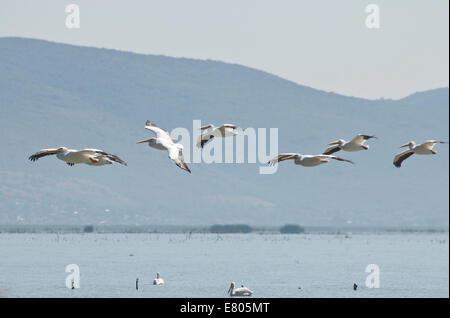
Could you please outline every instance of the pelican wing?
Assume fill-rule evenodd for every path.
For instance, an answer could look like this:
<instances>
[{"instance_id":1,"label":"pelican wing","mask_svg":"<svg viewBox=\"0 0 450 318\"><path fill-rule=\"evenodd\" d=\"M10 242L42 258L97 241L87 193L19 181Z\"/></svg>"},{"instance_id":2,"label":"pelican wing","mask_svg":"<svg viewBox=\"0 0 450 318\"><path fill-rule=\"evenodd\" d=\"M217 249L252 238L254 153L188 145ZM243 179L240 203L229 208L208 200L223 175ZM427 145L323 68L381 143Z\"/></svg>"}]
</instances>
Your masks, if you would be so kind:
<instances>
[{"instance_id":1,"label":"pelican wing","mask_svg":"<svg viewBox=\"0 0 450 318\"><path fill-rule=\"evenodd\" d=\"M370 139L373 138L377 138L376 136L372 136L368 135L359 134L353 138L350 142L359 145L363 145L365 141Z\"/></svg>"},{"instance_id":2,"label":"pelican wing","mask_svg":"<svg viewBox=\"0 0 450 318\"><path fill-rule=\"evenodd\" d=\"M102 153L98 153L100 154L115 162L119 163L125 166L127 166L127 163L120 158L116 155L111 154L103 152L100 152Z\"/></svg>"},{"instance_id":3,"label":"pelican wing","mask_svg":"<svg viewBox=\"0 0 450 318\"><path fill-rule=\"evenodd\" d=\"M172 141L172 140L168 131L165 129L159 127L147 120L146 123L145 128L154 132L157 136L157 138L162 139L160 140L166 139Z\"/></svg>"},{"instance_id":4,"label":"pelican wing","mask_svg":"<svg viewBox=\"0 0 450 318\"><path fill-rule=\"evenodd\" d=\"M354 164L354 162L350 160L335 156L329 155L320 155L322 156L318 156L316 157L327 159L331 159L341 161L347 162L353 164Z\"/></svg>"},{"instance_id":5,"label":"pelican wing","mask_svg":"<svg viewBox=\"0 0 450 318\"><path fill-rule=\"evenodd\" d=\"M267 163L271 166L273 166L279 162L286 160L293 159L297 158L299 155L298 153L283 153L272 159Z\"/></svg>"},{"instance_id":6,"label":"pelican wing","mask_svg":"<svg viewBox=\"0 0 450 318\"><path fill-rule=\"evenodd\" d=\"M174 146L169 149L169 157L176 165L182 169L187 171L187 172L191 173L190 169L188 167L184 161L183 152L182 154L182 149L175 146Z\"/></svg>"},{"instance_id":7,"label":"pelican wing","mask_svg":"<svg viewBox=\"0 0 450 318\"><path fill-rule=\"evenodd\" d=\"M59 152L59 148L55 148L53 149L44 149L39 151L32 155L28 158L29 160L34 162L40 158L51 155L54 155L58 153Z\"/></svg>"},{"instance_id":8,"label":"pelican wing","mask_svg":"<svg viewBox=\"0 0 450 318\"><path fill-rule=\"evenodd\" d=\"M446 144L448 142L433 140L427 140L429 141L425 141L423 144L424 147L430 150L434 147L434 145L438 144L438 143L442 144Z\"/></svg>"},{"instance_id":9,"label":"pelican wing","mask_svg":"<svg viewBox=\"0 0 450 318\"><path fill-rule=\"evenodd\" d=\"M197 147L202 148L203 148L206 143L214 138L214 136L209 134L210 133L205 133L200 135L197 140Z\"/></svg>"},{"instance_id":10,"label":"pelican wing","mask_svg":"<svg viewBox=\"0 0 450 318\"><path fill-rule=\"evenodd\" d=\"M239 128L239 126L232 124L224 124L220 127L222 128L222 127L226 128L230 128L235 129Z\"/></svg>"},{"instance_id":11,"label":"pelican wing","mask_svg":"<svg viewBox=\"0 0 450 318\"><path fill-rule=\"evenodd\" d=\"M333 146L328 148L322 153L325 155L331 155L333 153L337 152L341 150L340 146Z\"/></svg>"},{"instance_id":12,"label":"pelican wing","mask_svg":"<svg viewBox=\"0 0 450 318\"><path fill-rule=\"evenodd\" d=\"M104 156L109 159L116 162L126 166L127 164L126 162L121 159L116 155L111 154L106 152L102 150L96 149L84 149L77 152L88 156L95 156L97 157Z\"/></svg>"},{"instance_id":13,"label":"pelican wing","mask_svg":"<svg viewBox=\"0 0 450 318\"><path fill-rule=\"evenodd\" d=\"M403 161L410 157L410 156L414 154L414 151L410 149L408 149L396 155L394 158L393 164L398 168L400 168Z\"/></svg>"},{"instance_id":14,"label":"pelican wing","mask_svg":"<svg viewBox=\"0 0 450 318\"><path fill-rule=\"evenodd\" d=\"M200 128L198 129L203 130L207 129L212 128L212 124L208 124L208 125L200 127Z\"/></svg>"}]
</instances>

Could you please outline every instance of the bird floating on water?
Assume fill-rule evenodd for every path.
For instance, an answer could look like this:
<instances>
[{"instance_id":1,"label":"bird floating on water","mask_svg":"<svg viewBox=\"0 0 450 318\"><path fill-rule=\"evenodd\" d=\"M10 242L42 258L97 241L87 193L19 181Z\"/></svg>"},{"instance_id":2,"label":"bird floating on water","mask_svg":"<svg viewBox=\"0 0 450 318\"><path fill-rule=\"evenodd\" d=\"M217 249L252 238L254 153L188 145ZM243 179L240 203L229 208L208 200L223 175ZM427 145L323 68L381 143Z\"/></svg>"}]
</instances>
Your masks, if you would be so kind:
<instances>
[{"instance_id":1,"label":"bird floating on water","mask_svg":"<svg viewBox=\"0 0 450 318\"><path fill-rule=\"evenodd\" d=\"M353 152L363 150L367 150L370 148L369 146L364 144L367 140L374 138L378 139L377 138L376 136L372 136L368 135L358 134L358 135L354 137L351 141L346 141L342 139L339 139L335 141L328 144L330 147L323 152L323 154L328 155L330 155L341 150L349 152Z\"/></svg>"},{"instance_id":2,"label":"bird floating on water","mask_svg":"<svg viewBox=\"0 0 450 318\"><path fill-rule=\"evenodd\" d=\"M306 167L312 167L329 162L329 160L335 160L347 162L353 164L353 161L334 156L330 155L304 155L297 153L283 153L274 158L267 163L271 166L275 165L279 162L292 159L296 165L300 165Z\"/></svg>"},{"instance_id":3,"label":"bird floating on water","mask_svg":"<svg viewBox=\"0 0 450 318\"><path fill-rule=\"evenodd\" d=\"M158 272L156 277L153 281L153 285L162 285L164 284L164 280L160 277L160 273Z\"/></svg>"},{"instance_id":4,"label":"bird floating on water","mask_svg":"<svg viewBox=\"0 0 450 318\"><path fill-rule=\"evenodd\" d=\"M234 130L238 129L242 129L241 128L235 125L231 124L223 124L223 125L219 127L215 127L214 125L211 124L198 128L203 131L201 135L198 137L197 142L197 147L202 148L203 148L206 143L216 137L224 138L227 137L238 135L238 133Z\"/></svg>"},{"instance_id":5,"label":"bird floating on water","mask_svg":"<svg viewBox=\"0 0 450 318\"><path fill-rule=\"evenodd\" d=\"M448 142L432 140L430 140L418 145L413 141L411 141L400 146L400 148L407 147L410 148L396 155L393 162L394 166L401 168L402 162L414 154L421 155L434 155L438 153L432 148L437 144L448 144Z\"/></svg>"},{"instance_id":6,"label":"bird floating on water","mask_svg":"<svg viewBox=\"0 0 450 318\"><path fill-rule=\"evenodd\" d=\"M229 288L227 293L231 296L250 296L254 293L249 288L242 286L238 288L235 288L235 282L232 282Z\"/></svg>"},{"instance_id":7,"label":"bird floating on water","mask_svg":"<svg viewBox=\"0 0 450 318\"><path fill-rule=\"evenodd\" d=\"M69 149L65 147L60 147L58 148L48 149L44 149L37 152L29 157L29 161L30 160L34 162L40 158L51 155L56 155L57 158L65 162L70 166L77 164L85 164L93 166L98 166L110 164L116 162L126 166L127 164L121 159L117 156L97 149L87 149L79 150Z\"/></svg>"},{"instance_id":8,"label":"bird floating on water","mask_svg":"<svg viewBox=\"0 0 450 318\"><path fill-rule=\"evenodd\" d=\"M158 150L164 150L168 151L169 158L179 167L187 172L191 173L190 169L189 169L184 160L182 149L183 149L183 145L173 142L168 131L164 129L159 127L147 120L145 128L152 131L156 134L156 138L151 138L137 142L138 143L147 143L151 147Z\"/></svg>"}]
</instances>

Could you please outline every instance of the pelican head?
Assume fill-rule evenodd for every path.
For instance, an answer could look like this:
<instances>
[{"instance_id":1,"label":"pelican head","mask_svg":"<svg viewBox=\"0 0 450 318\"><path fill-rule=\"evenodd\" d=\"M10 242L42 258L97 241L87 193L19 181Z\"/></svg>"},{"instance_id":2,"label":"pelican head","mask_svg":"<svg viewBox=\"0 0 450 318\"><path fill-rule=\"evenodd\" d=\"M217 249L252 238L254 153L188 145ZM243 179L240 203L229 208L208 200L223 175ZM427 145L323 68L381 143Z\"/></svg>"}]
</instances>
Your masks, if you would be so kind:
<instances>
[{"instance_id":1,"label":"pelican head","mask_svg":"<svg viewBox=\"0 0 450 318\"><path fill-rule=\"evenodd\" d=\"M231 294L235 286L235 282L232 282L227 293L230 294Z\"/></svg>"},{"instance_id":2,"label":"pelican head","mask_svg":"<svg viewBox=\"0 0 450 318\"><path fill-rule=\"evenodd\" d=\"M330 145L341 145L345 143L346 142L342 139L339 139L335 141L328 144L328 145L332 146Z\"/></svg>"},{"instance_id":3,"label":"pelican head","mask_svg":"<svg viewBox=\"0 0 450 318\"><path fill-rule=\"evenodd\" d=\"M158 279L160 279L160 274L161 273L157 272L156 277Z\"/></svg>"},{"instance_id":4,"label":"pelican head","mask_svg":"<svg viewBox=\"0 0 450 318\"><path fill-rule=\"evenodd\" d=\"M408 147L411 149L414 148L415 144L416 145L414 141L410 141L410 142L404 144L399 147L399 148Z\"/></svg>"},{"instance_id":5,"label":"pelican head","mask_svg":"<svg viewBox=\"0 0 450 318\"><path fill-rule=\"evenodd\" d=\"M137 144L144 143L149 143L153 140L155 139L153 138L149 138L149 139L138 141Z\"/></svg>"}]
</instances>

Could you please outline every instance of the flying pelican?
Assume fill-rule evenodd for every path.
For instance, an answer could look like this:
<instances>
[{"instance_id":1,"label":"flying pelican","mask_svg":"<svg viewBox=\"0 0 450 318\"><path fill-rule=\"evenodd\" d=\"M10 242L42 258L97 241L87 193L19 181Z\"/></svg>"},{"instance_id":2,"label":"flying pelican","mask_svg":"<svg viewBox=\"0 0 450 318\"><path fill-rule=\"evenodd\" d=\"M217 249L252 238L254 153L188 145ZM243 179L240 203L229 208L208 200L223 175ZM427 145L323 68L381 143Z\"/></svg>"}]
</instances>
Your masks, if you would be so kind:
<instances>
[{"instance_id":1,"label":"flying pelican","mask_svg":"<svg viewBox=\"0 0 450 318\"><path fill-rule=\"evenodd\" d=\"M438 153L432 148L438 143L443 144L448 144L448 142L439 141L433 140L423 142L425 143L417 145L413 140L400 146L400 148L409 147L410 148L396 155L393 162L394 166L400 168L403 161L410 157L410 156L414 154L421 155L428 155L432 154L434 155Z\"/></svg>"},{"instance_id":2,"label":"flying pelican","mask_svg":"<svg viewBox=\"0 0 450 318\"><path fill-rule=\"evenodd\" d=\"M69 149L65 147L60 147L58 148L48 149L44 149L37 152L29 157L29 160L34 161L38 160L39 158L51 155L56 155L57 158L66 162L70 166L83 163L89 165L95 166L99 166L113 163L113 161L121 164L126 166L127 164L117 156L108 153L101 150L95 149L89 149L77 150Z\"/></svg>"},{"instance_id":3,"label":"flying pelican","mask_svg":"<svg viewBox=\"0 0 450 318\"><path fill-rule=\"evenodd\" d=\"M138 143L147 143L151 147L160 150L164 150L168 151L169 157L178 167L191 173L190 169L188 167L184 161L182 150L183 149L183 145L176 143L174 143L170 136L168 131L159 127L147 120L146 123L145 128L152 131L156 134L157 138L151 138L137 142Z\"/></svg>"},{"instance_id":4,"label":"flying pelican","mask_svg":"<svg viewBox=\"0 0 450 318\"><path fill-rule=\"evenodd\" d=\"M241 129L241 128L235 125L231 124L223 124L223 125L219 127L215 127L214 125L211 124L198 128L203 131L201 135L198 137L197 142L197 147L202 148L209 141L215 137L221 137L223 138L237 135L238 133L233 130L237 129Z\"/></svg>"},{"instance_id":5,"label":"flying pelican","mask_svg":"<svg viewBox=\"0 0 450 318\"><path fill-rule=\"evenodd\" d=\"M297 153L283 153L274 158L267 163L271 166L273 166L279 162L286 160L293 159L296 165L301 165L305 167L313 167L325 163L329 162L330 159L348 162L354 164L353 161L334 156L330 155L304 155Z\"/></svg>"},{"instance_id":6,"label":"flying pelican","mask_svg":"<svg viewBox=\"0 0 450 318\"><path fill-rule=\"evenodd\" d=\"M164 284L164 280L160 277L160 273L158 271L157 276L153 281L153 285L162 285Z\"/></svg>"},{"instance_id":7,"label":"flying pelican","mask_svg":"<svg viewBox=\"0 0 450 318\"><path fill-rule=\"evenodd\" d=\"M328 155L330 155L341 150L352 152L363 150L368 150L369 146L364 144L366 141L372 138L377 138L376 136L372 136L360 134L359 134L350 141L346 142L345 140L341 139L340 139L328 144L330 147L323 152L323 154Z\"/></svg>"},{"instance_id":8,"label":"flying pelican","mask_svg":"<svg viewBox=\"0 0 450 318\"><path fill-rule=\"evenodd\" d=\"M250 296L254 293L249 288L242 286L238 288L235 288L235 282L232 282L227 293L231 295L229 296Z\"/></svg>"}]
</instances>

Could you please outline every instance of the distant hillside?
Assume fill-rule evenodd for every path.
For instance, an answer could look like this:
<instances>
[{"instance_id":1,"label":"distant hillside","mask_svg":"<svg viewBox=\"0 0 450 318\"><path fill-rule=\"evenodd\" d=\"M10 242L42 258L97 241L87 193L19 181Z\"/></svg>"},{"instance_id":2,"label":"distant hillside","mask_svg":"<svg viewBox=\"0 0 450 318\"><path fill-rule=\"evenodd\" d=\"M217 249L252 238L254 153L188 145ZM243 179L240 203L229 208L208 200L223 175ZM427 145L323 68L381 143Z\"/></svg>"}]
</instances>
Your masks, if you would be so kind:
<instances>
[{"instance_id":1,"label":"distant hillside","mask_svg":"<svg viewBox=\"0 0 450 318\"><path fill-rule=\"evenodd\" d=\"M354 226L425 226L448 224L449 150L447 145L437 145L438 156L411 157L400 170L392 166L392 159L401 144L413 139L419 142L433 138L449 140L449 89L445 88L415 94L400 100L367 100L343 96L302 86L273 75L243 66L220 62L137 54L112 50L75 46L22 38L0 38L0 148L0 224L131 224L199 225L222 224L277 225L290 224L343 226L350 220ZM235 123L243 127L279 128L279 152L321 153L328 143L339 138L350 139L357 133L376 134L380 139L370 142L371 149L366 152L340 154L358 163L352 166L336 162L310 169L294 166L292 162L282 164L275 175L262 175L258 173L259 164L190 164L192 175L187 174L169 161L166 154L135 143L152 135L142 127L147 118L170 130L177 127L192 129L192 119L201 119L203 123ZM97 147L118 154L128 162L128 167L112 166L97 168L85 166L69 167L55 158L43 158L33 164L26 158L39 149L63 145L73 148Z\"/></svg>"}]
</instances>

